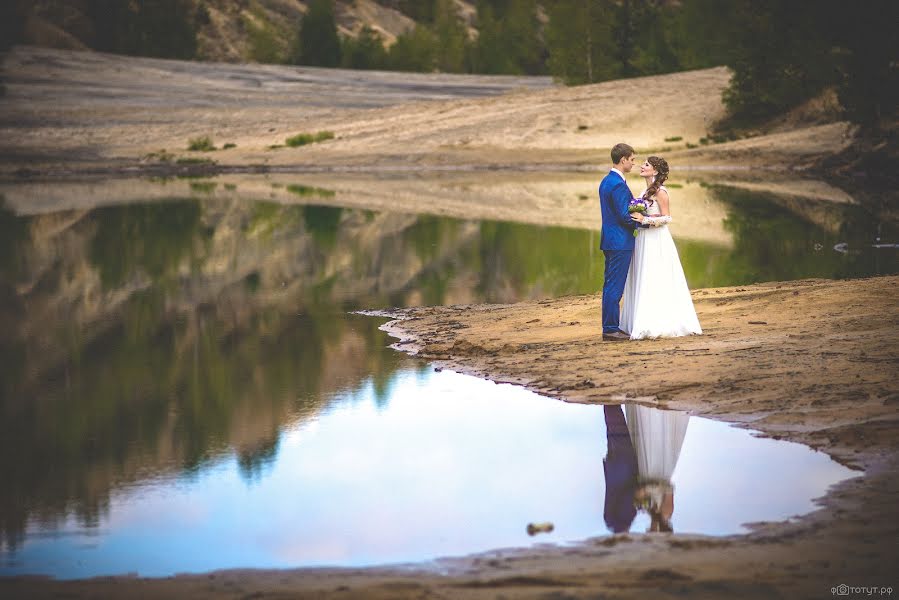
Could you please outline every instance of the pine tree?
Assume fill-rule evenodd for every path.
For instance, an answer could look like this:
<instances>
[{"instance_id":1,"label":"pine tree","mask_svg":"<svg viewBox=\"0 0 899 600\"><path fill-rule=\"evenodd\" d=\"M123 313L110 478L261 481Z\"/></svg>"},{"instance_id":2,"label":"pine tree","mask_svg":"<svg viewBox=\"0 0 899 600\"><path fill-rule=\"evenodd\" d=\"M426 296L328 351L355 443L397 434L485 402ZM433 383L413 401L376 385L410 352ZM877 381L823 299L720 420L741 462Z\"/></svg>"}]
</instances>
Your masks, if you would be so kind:
<instances>
[{"instance_id":1,"label":"pine tree","mask_svg":"<svg viewBox=\"0 0 899 600\"><path fill-rule=\"evenodd\" d=\"M437 0L435 8L434 23L433 27L436 40L436 65L439 71L459 73L465 71L466 55L468 51L468 35L467 30L460 20L453 0Z\"/></svg>"},{"instance_id":2,"label":"pine tree","mask_svg":"<svg viewBox=\"0 0 899 600\"><path fill-rule=\"evenodd\" d=\"M364 26L356 38L344 38L342 45L342 66L346 68L359 69L384 69L387 64L387 52L384 47L382 39L375 30L368 26Z\"/></svg>"},{"instance_id":3,"label":"pine tree","mask_svg":"<svg viewBox=\"0 0 899 600\"><path fill-rule=\"evenodd\" d=\"M504 16L505 33L504 37L506 46L513 62L517 68L516 72L536 75L545 72L543 57L545 50L540 35L540 24L537 17L538 12L536 0L518 0L509 3Z\"/></svg>"},{"instance_id":4,"label":"pine tree","mask_svg":"<svg viewBox=\"0 0 899 600\"><path fill-rule=\"evenodd\" d=\"M558 0L552 4L549 10L549 22L546 28L546 43L549 54L547 65L552 75L568 84L591 83L620 77L621 69L613 39L614 16L612 0Z\"/></svg>"},{"instance_id":5,"label":"pine tree","mask_svg":"<svg viewBox=\"0 0 899 600\"><path fill-rule=\"evenodd\" d=\"M495 74L513 74L518 72L508 50L505 46L502 24L494 15L493 8L489 3L483 2L478 7L478 37L470 49L469 62L469 70L474 73Z\"/></svg>"},{"instance_id":6,"label":"pine tree","mask_svg":"<svg viewBox=\"0 0 899 600\"><path fill-rule=\"evenodd\" d=\"M0 52L5 51L14 45L20 42L25 22L26 8L21 0L6 0L0 3Z\"/></svg>"},{"instance_id":7,"label":"pine tree","mask_svg":"<svg viewBox=\"0 0 899 600\"><path fill-rule=\"evenodd\" d=\"M86 12L93 22L96 33L92 46L97 50L141 56L153 56L165 58L190 59L195 56L197 47L196 30L197 12L193 4L187 0L144 0L140 2L122 2L118 0L86 0Z\"/></svg>"},{"instance_id":8,"label":"pine tree","mask_svg":"<svg viewBox=\"0 0 899 600\"><path fill-rule=\"evenodd\" d=\"M436 51L437 43L434 35L427 26L417 25L412 30L398 36L396 41L390 48L388 52L388 64L391 69L402 71L431 72L436 68Z\"/></svg>"},{"instance_id":9,"label":"pine tree","mask_svg":"<svg viewBox=\"0 0 899 600\"><path fill-rule=\"evenodd\" d=\"M333 0L311 0L300 26L298 56L295 61L299 64L316 66L333 67L339 66L341 62L341 47L338 35L334 13Z\"/></svg>"}]
</instances>

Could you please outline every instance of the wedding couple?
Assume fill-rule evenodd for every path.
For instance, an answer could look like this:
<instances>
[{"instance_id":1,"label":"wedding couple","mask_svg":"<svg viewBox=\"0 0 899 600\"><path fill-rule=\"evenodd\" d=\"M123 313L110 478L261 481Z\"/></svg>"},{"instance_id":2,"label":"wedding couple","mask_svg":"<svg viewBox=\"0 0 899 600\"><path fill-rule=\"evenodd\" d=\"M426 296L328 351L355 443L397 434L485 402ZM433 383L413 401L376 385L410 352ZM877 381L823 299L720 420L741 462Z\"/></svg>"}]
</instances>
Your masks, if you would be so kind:
<instances>
[{"instance_id":1,"label":"wedding couple","mask_svg":"<svg viewBox=\"0 0 899 600\"><path fill-rule=\"evenodd\" d=\"M611 149L613 167L598 187L602 216L601 247L605 257L604 283L602 297L603 341L622 341L648 338L681 336L702 333L679 257L667 225L671 221L668 190L663 185L669 174L669 167L664 158L649 156L639 170L646 182L646 188L639 196L648 207L645 214L628 211L634 198L624 179L637 162L634 148L621 142Z\"/></svg>"},{"instance_id":2,"label":"wedding couple","mask_svg":"<svg viewBox=\"0 0 899 600\"><path fill-rule=\"evenodd\" d=\"M675 489L672 479L684 443L690 416L686 413L630 404L623 407L619 405L604 405L607 439L607 454L603 462L605 488L604 520L611 533L629 532L639 509L650 517L648 532L673 532L674 493Z\"/></svg>"}]
</instances>

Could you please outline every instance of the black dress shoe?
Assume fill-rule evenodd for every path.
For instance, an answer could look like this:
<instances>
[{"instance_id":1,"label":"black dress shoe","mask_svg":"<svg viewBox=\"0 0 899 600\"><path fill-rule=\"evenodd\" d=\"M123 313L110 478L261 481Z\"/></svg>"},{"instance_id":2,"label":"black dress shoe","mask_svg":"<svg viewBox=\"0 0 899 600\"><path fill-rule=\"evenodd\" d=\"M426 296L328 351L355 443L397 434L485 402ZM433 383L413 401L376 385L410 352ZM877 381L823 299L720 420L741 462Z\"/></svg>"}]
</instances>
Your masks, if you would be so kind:
<instances>
[{"instance_id":1,"label":"black dress shoe","mask_svg":"<svg viewBox=\"0 0 899 600\"><path fill-rule=\"evenodd\" d=\"M605 341L630 341L630 336L626 333L619 331L608 333L603 333L602 339Z\"/></svg>"}]
</instances>

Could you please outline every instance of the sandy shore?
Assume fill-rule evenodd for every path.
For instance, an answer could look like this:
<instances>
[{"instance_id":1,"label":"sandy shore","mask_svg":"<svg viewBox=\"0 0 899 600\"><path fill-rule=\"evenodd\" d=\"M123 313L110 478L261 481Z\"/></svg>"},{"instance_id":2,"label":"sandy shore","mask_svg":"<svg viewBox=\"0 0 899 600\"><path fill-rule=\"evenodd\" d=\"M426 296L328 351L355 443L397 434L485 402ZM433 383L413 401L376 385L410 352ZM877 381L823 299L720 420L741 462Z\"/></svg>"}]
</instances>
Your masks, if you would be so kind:
<instances>
[{"instance_id":1,"label":"sandy shore","mask_svg":"<svg viewBox=\"0 0 899 600\"><path fill-rule=\"evenodd\" d=\"M599 298L587 296L505 305L431 307L400 310L385 328L400 339L397 347L431 359L438 365L524 386L564 401L598 403L630 401L679 410L748 427L771 437L804 443L859 471L859 476L832 487L815 512L783 522L753 524L749 534L718 537L687 535L631 534L597 538L572 547L544 546L529 550L502 549L480 555L393 568L223 572L156 579L117 577L70 582L34 578L0 579L0 595L7 597L169 597L510 598L826 598L840 584L896 588L898 461L896 435L899 389L893 373L899 358L899 276L850 281L809 280L694 291L694 299L704 331L703 336L614 344L600 341ZM760 480L757 493L765 495L765 482Z\"/></svg>"},{"instance_id":2,"label":"sandy shore","mask_svg":"<svg viewBox=\"0 0 899 600\"><path fill-rule=\"evenodd\" d=\"M621 140L633 144L641 154L662 152L673 165L741 169L762 167L791 172L844 148L853 140L848 123L798 124L785 131L719 144L699 143L726 112L720 96L731 76L724 67L574 87L557 86L547 77L484 76L348 71L302 67L185 62L19 46L4 57L0 76L6 92L0 96L0 180L7 180L199 173L338 171L357 168L370 171L579 169L605 167L610 147ZM334 140L296 148L282 147L288 136L319 131L333 131ZM188 152L188 140L207 135L220 150L212 152ZM208 164L177 164L184 159L207 160Z\"/></svg>"}]
</instances>

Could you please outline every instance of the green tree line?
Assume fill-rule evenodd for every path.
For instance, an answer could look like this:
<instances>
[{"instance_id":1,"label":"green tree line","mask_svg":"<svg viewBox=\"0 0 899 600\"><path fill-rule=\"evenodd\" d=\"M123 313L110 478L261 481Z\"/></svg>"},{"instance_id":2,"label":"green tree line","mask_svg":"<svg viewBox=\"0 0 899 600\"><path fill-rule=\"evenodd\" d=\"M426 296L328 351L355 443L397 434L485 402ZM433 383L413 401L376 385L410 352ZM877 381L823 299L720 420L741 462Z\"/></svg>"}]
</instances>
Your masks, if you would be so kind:
<instances>
[{"instance_id":1,"label":"green tree line","mask_svg":"<svg viewBox=\"0 0 899 600\"><path fill-rule=\"evenodd\" d=\"M887 29L899 20L899 2L877 0L860 11L839 0L539 0L478 0L473 35L458 14L452 0L423 0L419 2L385 2L419 20L417 25L386 49L374 30L364 29L357 39L338 38L331 0L314 0L300 31L302 51L292 58L299 64L338 66L349 68L492 74L550 75L570 85L725 65L733 70L732 82L723 97L731 113L730 125L738 127L757 123L789 110L829 88L836 89L847 118L869 129L882 129L895 120L899 97L898 38ZM302 38L317 30L330 31L330 44L302 44Z\"/></svg>"}]
</instances>

